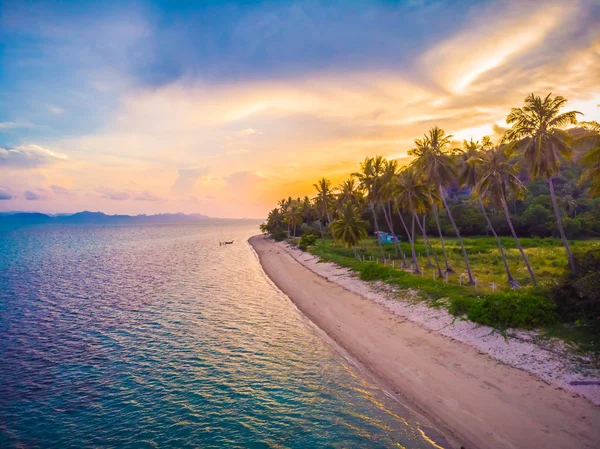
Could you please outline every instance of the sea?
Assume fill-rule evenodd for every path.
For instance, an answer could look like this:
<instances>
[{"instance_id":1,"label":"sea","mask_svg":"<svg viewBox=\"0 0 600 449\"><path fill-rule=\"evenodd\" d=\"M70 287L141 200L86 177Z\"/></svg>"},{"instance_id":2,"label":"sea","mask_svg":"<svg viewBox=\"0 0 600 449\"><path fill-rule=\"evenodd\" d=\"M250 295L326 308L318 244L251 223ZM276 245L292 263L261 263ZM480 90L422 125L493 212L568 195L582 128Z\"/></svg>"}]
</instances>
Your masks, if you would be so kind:
<instances>
[{"instance_id":1,"label":"sea","mask_svg":"<svg viewBox=\"0 0 600 449\"><path fill-rule=\"evenodd\" d=\"M360 372L349 359L342 356L265 275L247 238L258 233L258 220L209 220L195 223L133 226L49 225L0 229L0 448L440 448L429 436L426 426ZM219 246L223 240L233 240L233 245Z\"/></svg>"}]
</instances>

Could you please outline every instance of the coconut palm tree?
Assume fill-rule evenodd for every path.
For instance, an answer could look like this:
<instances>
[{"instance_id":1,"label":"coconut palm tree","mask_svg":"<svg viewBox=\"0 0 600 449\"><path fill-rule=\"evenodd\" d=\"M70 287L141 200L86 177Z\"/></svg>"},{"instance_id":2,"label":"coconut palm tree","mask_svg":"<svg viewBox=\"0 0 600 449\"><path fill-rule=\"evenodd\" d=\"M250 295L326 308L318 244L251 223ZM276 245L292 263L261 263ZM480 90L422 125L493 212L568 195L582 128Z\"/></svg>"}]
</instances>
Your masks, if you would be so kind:
<instances>
[{"instance_id":1,"label":"coconut palm tree","mask_svg":"<svg viewBox=\"0 0 600 449\"><path fill-rule=\"evenodd\" d=\"M593 121L591 122L582 122L583 126L590 131L590 135L586 136L586 140L593 139L591 148L586 153L580 161L584 168L581 180L583 182L590 180L591 184L589 192L592 197L600 197L600 123Z\"/></svg>"},{"instance_id":2,"label":"coconut palm tree","mask_svg":"<svg viewBox=\"0 0 600 449\"><path fill-rule=\"evenodd\" d=\"M348 201L352 202L353 204L358 206L362 200L362 195L355 179L351 177L347 180L342 182L338 188L338 193L336 201L338 209L342 209Z\"/></svg>"},{"instance_id":3,"label":"coconut palm tree","mask_svg":"<svg viewBox=\"0 0 600 449\"><path fill-rule=\"evenodd\" d=\"M507 117L506 122L513 126L505 132L505 141L518 142L524 151L524 159L529 168L529 173L532 179L541 177L547 180L559 232L567 253L572 272L575 272L575 262L564 230L553 183L553 177L558 172L561 162L561 158L570 159L572 152L570 145L570 135L561 128L571 124L576 124L578 111L559 112L567 101L564 97L548 94L544 99L532 93L525 100L525 105L520 108L512 108L510 113Z\"/></svg>"},{"instance_id":4,"label":"coconut palm tree","mask_svg":"<svg viewBox=\"0 0 600 449\"><path fill-rule=\"evenodd\" d=\"M470 267L464 243L461 236L445 197L445 187L456 179L456 168L453 162L453 157L448 153L448 149L452 135L446 135L444 131L436 126L430 130L424 138L415 140L416 147L409 151L409 155L415 156L415 160L411 163L425 178L430 180L436 185L444 207L460 244L468 277L468 284L475 284ZM446 261L447 271L450 270ZM438 219L438 229L441 234Z\"/></svg>"},{"instance_id":5,"label":"coconut palm tree","mask_svg":"<svg viewBox=\"0 0 600 449\"><path fill-rule=\"evenodd\" d=\"M288 205L284 213L284 219L287 224L293 229L293 237L296 237L296 230L298 225L302 223L302 219L303 213L302 206L299 200L292 200Z\"/></svg>"},{"instance_id":6,"label":"coconut palm tree","mask_svg":"<svg viewBox=\"0 0 600 449\"><path fill-rule=\"evenodd\" d=\"M376 208L379 205L381 198L384 167L385 169L383 156L377 156L373 158L367 157L360 165L361 171L351 175L358 179L362 189L365 193L366 198L373 217L375 230L378 236L377 240L382 256L384 255L381 240L379 237L379 228L377 219Z\"/></svg>"},{"instance_id":7,"label":"coconut palm tree","mask_svg":"<svg viewBox=\"0 0 600 449\"><path fill-rule=\"evenodd\" d=\"M487 152L491 151L492 142L486 135L481 142L472 140L463 142L464 150L461 161L459 179L461 185L468 187L471 191L471 195L475 198L479 205L486 222L496 241L503 263L507 276L508 283L514 288L518 287L518 283L513 277L510 271L503 246L500 239L497 234L486 211L483 198L476 188L480 180L481 174L484 167L484 157Z\"/></svg>"},{"instance_id":8,"label":"coconut palm tree","mask_svg":"<svg viewBox=\"0 0 600 449\"><path fill-rule=\"evenodd\" d=\"M398 255L398 250L402 253L403 266L407 266L404 252L400 246L393 227L392 209L391 205L394 199L396 183L396 179L398 172L398 165L396 160L389 160L383 159L384 168L382 174L380 200L384 217L390 233L393 237L396 258Z\"/></svg>"},{"instance_id":9,"label":"coconut palm tree","mask_svg":"<svg viewBox=\"0 0 600 449\"><path fill-rule=\"evenodd\" d=\"M350 201L348 201L338 213L338 219L334 220L329 226L332 232L334 239L342 242L345 247L354 249L355 258L357 256L356 246L360 243L360 241L368 237L367 227L368 223L360 219L360 212L357 206Z\"/></svg>"},{"instance_id":10,"label":"coconut palm tree","mask_svg":"<svg viewBox=\"0 0 600 449\"><path fill-rule=\"evenodd\" d=\"M313 185L317 191L317 195L315 199L315 203L322 217L326 218L328 226L331 222L330 210L334 201L334 195L331 188L332 182L325 178L321 178L317 183Z\"/></svg>"},{"instance_id":11,"label":"coconut palm tree","mask_svg":"<svg viewBox=\"0 0 600 449\"><path fill-rule=\"evenodd\" d=\"M419 272L418 264L415 247L414 230L414 226L415 214L426 212L429 201L429 186L423 183L420 177L418 176L413 167L407 167L400 171L396 178L396 188L394 194L395 202L399 217L408 237L411 248L413 270L414 274ZM412 233L410 232L402 215L401 210L404 210L412 216Z\"/></svg>"},{"instance_id":12,"label":"coconut palm tree","mask_svg":"<svg viewBox=\"0 0 600 449\"><path fill-rule=\"evenodd\" d=\"M518 177L518 168L510 162L515 155L514 146L509 145L504 147L498 147L486 152L483 164L482 171L480 178L475 188L475 193L485 201L492 202L501 207L504 212L509 228L526 266L533 284L536 284L536 279L528 260L527 256L522 247L513 225L507 203L507 198L509 194L514 195L521 200L526 189ZM508 281L511 285L516 286L516 281L510 276L510 272L507 271ZM506 265L506 259L502 252L504 262Z\"/></svg>"}]
</instances>

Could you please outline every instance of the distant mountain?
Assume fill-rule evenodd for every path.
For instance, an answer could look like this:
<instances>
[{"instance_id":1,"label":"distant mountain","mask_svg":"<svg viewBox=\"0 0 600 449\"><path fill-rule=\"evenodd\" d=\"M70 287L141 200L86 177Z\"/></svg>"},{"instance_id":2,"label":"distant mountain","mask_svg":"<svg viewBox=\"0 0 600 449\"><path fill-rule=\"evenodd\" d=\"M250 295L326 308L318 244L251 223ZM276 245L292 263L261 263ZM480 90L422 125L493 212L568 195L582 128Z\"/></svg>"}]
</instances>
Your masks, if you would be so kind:
<instances>
[{"instance_id":1,"label":"distant mountain","mask_svg":"<svg viewBox=\"0 0 600 449\"><path fill-rule=\"evenodd\" d=\"M101 212L94 212L84 211L72 214L65 214L49 215L40 213L22 212L10 212L0 213L0 225L4 224L19 225L48 224L90 224L113 225L140 224L146 224L187 223L212 219L206 215L198 214L189 214L178 213L174 214L138 215L134 216L124 215L108 215Z\"/></svg>"}]
</instances>

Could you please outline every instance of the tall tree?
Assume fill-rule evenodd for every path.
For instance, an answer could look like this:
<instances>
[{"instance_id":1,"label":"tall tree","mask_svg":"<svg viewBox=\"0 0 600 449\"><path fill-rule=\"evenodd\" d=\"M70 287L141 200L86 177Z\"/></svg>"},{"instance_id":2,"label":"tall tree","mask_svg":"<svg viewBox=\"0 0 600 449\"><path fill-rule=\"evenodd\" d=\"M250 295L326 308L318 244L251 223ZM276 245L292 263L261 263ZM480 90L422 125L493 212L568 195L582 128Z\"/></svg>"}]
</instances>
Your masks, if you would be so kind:
<instances>
[{"instance_id":1,"label":"tall tree","mask_svg":"<svg viewBox=\"0 0 600 449\"><path fill-rule=\"evenodd\" d=\"M468 277L468 284L474 284L475 282L472 275L466 250L460 233L447 202L445 188L456 179L456 168L453 162L453 158L448 149L452 135L446 135L444 131L436 126L430 130L424 138L415 140L416 147L408 152L416 158L412 163L421 174L427 179L434 183L439 191L440 197L460 244Z\"/></svg>"},{"instance_id":2,"label":"tall tree","mask_svg":"<svg viewBox=\"0 0 600 449\"><path fill-rule=\"evenodd\" d=\"M507 282L514 288L518 287L518 283L513 277L509 268L505 252L500 239L497 234L487 213L482 195L476 188L481 177L481 173L484 166L484 158L485 153L491 151L492 144L490 139L486 135L481 142L472 140L463 142L464 150L461 161L459 181L463 185L469 188L472 196L478 203L488 226L494 237L500 253L507 276Z\"/></svg>"},{"instance_id":3,"label":"tall tree","mask_svg":"<svg viewBox=\"0 0 600 449\"><path fill-rule=\"evenodd\" d=\"M536 279L527 257L521 245L512 223L507 203L507 197L511 194L518 198L522 198L523 194L526 190L524 185L517 176L518 171L515 165L511 164L511 160L514 156L514 148L509 145L504 147L498 147L487 152L483 164L483 169L479 180L475 188L476 194L485 200L490 201L500 206L504 212L509 228L526 266L533 284L536 284ZM508 271L510 285L516 286L516 283Z\"/></svg>"},{"instance_id":4,"label":"tall tree","mask_svg":"<svg viewBox=\"0 0 600 449\"><path fill-rule=\"evenodd\" d=\"M561 158L570 159L572 154L570 144L571 139L568 133L561 129L570 124L576 124L578 111L560 112L567 101L564 97L548 94L544 99L532 93L525 100L525 105L520 108L512 108L506 120L507 124L513 126L505 132L505 140L511 142L518 142L524 152L524 159L528 166L531 178L543 177L547 180L559 232L567 253L572 272L575 273L575 262L563 227L562 220L556 197L553 179L561 164Z\"/></svg>"},{"instance_id":5,"label":"tall tree","mask_svg":"<svg viewBox=\"0 0 600 449\"><path fill-rule=\"evenodd\" d=\"M591 184L589 194L593 197L600 197L600 123L593 121L591 122L583 122L582 125L584 125L589 132L585 137L586 140L591 141L591 147L581 159L581 163L584 167L584 171L582 175L582 182L589 181Z\"/></svg>"},{"instance_id":6,"label":"tall tree","mask_svg":"<svg viewBox=\"0 0 600 449\"><path fill-rule=\"evenodd\" d=\"M348 248L352 248L354 252L356 258L357 256L356 246L360 243L360 241L368 237L367 226L367 222L360 219L360 210L349 200L338 213L338 218L332 222L329 226L332 232L334 239L340 241Z\"/></svg>"},{"instance_id":7,"label":"tall tree","mask_svg":"<svg viewBox=\"0 0 600 449\"><path fill-rule=\"evenodd\" d=\"M317 191L317 195L315 198L315 204L318 210L322 217L326 219L328 226L331 222L331 217L330 212L332 205L334 201L334 195L332 191L331 185L332 185L331 181L325 178L321 178L317 183L313 185Z\"/></svg>"},{"instance_id":8,"label":"tall tree","mask_svg":"<svg viewBox=\"0 0 600 449\"><path fill-rule=\"evenodd\" d=\"M411 246L413 272L418 273L419 271L416 253L414 235L414 220L416 214L425 212L429 201L429 187L425 185L415 171L413 167L407 167L400 171L396 178L396 182L395 199L399 217L407 235ZM407 211L412 218L412 232L410 232L402 215L402 210Z\"/></svg>"},{"instance_id":9,"label":"tall tree","mask_svg":"<svg viewBox=\"0 0 600 449\"><path fill-rule=\"evenodd\" d=\"M359 181L361 186L365 193L366 198L373 217L375 230L377 234L377 239L382 257L384 256L381 240L379 237L380 232L377 217L376 208L380 203L382 190L382 186L384 167L384 161L382 156L377 156L373 158L367 157L360 165L362 171L353 174Z\"/></svg>"}]
</instances>

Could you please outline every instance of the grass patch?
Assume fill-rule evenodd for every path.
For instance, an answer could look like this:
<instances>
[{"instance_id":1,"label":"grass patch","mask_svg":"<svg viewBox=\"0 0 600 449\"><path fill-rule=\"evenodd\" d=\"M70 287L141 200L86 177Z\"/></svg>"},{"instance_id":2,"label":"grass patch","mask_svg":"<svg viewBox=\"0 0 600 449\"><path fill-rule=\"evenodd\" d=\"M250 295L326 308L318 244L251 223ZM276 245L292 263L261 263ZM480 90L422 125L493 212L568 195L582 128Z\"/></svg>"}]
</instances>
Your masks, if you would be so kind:
<instances>
[{"instance_id":1,"label":"grass patch","mask_svg":"<svg viewBox=\"0 0 600 449\"><path fill-rule=\"evenodd\" d=\"M464 263L458 240L451 238L445 240L449 263L455 272L446 279L437 277L435 269L427 268L426 248L421 241L416 244L417 259L421 274L414 274L401 267L402 258L400 252L396 257L396 250L393 244L384 244L382 253L375 239L364 240L358 252L361 260L356 259L353 251L345 248L330 239L320 240L308 249L322 260L331 261L357 272L361 280L370 281L377 280L406 289L413 289L419 292L419 296L433 305L444 305L454 316L466 316L469 320L501 329L512 328L541 328L542 332L574 343L589 351L600 352L600 339L594 331L582 326L565 325L558 322L555 303L549 298L548 291L555 285L564 272L567 260L561 240L550 238L523 238L521 242L537 277L539 286L532 286L520 255L511 238L502 238L511 272L521 285L521 289L513 290L508 286L503 265L495 240L489 237L464 238L472 272L477 282L476 286L465 285ZM583 251L600 247L600 240L571 241L572 247ZM443 260L439 239L430 238L441 264ZM402 248L410 264L410 247L403 241Z\"/></svg>"}]
</instances>

